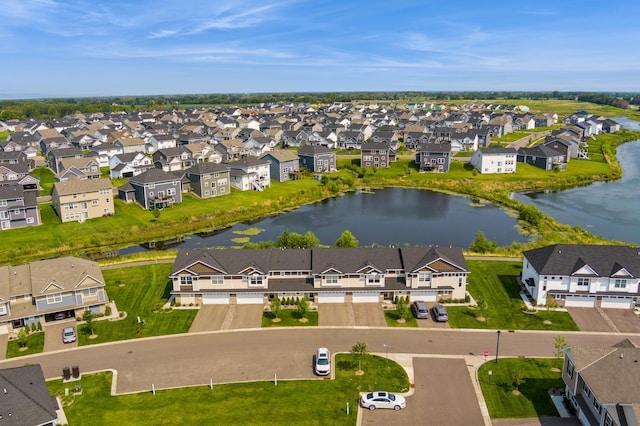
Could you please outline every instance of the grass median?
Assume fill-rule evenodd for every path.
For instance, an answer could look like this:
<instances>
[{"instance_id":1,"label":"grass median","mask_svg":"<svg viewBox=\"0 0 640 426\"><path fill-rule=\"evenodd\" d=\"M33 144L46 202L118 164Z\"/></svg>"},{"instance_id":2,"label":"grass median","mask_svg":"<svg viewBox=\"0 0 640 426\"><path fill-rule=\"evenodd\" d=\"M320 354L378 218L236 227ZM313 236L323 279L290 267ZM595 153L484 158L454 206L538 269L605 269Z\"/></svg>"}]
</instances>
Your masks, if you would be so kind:
<instances>
[{"instance_id":1,"label":"grass median","mask_svg":"<svg viewBox=\"0 0 640 426\"><path fill-rule=\"evenodd\" d=\"M69 424L77 425L113 424L142 425L206 424L227 425L262 425L285 424L330 425L356 425L359 392L378 390L405 392L409 389L408 377L400 365L386 358L370 355L363 357L362 364L363 375L355 375L359 365L349 354L337 354L335 358L336 375L335 380L312 380L278 381L277 386L272 382L262 382L214 385L212 390L206 385L193 387L157 391L155 395L150 392L118 396L110 396L112 373L101 373L82 376L80 383L83 391L81 395L64 396L65 388L71 388L79 383L65 384L58 380L47 382L51 394L62 396ZM347 415L347 402L351 409Z\"/></svg>"}]
</instances>

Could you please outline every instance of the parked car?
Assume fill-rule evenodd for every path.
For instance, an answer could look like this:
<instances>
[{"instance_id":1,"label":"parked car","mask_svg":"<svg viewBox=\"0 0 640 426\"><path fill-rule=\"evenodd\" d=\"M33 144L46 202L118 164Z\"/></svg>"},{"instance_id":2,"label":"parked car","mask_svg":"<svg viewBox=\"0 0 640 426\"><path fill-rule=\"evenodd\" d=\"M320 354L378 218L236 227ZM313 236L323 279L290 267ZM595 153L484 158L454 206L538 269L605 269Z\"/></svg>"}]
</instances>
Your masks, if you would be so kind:
<instances>
[{"instance_id":1,"label":"parked car","mask_svg":"<svg viewBox=\"0 0 640 426\"><path fill-rule=\"evenodd\" d=\"M57 312L59 313L54 314L54 320L59 320L66 319L67 317L66 313L62 312Z\"/></svg>"},{"instance_id":2,"label":"parked car","mask_svg":"<svg viewBox=\"0 0 640 426\"><path fill-rule=\"evenodd\" d=\"M411 303L411 310L415 318L420 319L425 319L429 318L429 313L427 305L424 301L417 300Z\"/></svg>"},{"instance_id":3,"label":"parked car","mask_svg":"<svg viewBox=\"0 0 640 426\"><path fill-rule=\"evenodd\" d=\"M384 408L398 410L406 407L406 399L402 396L387 392L379 391L377 392L372 392L363 394L360 400L361 406L370 410L374 410L378 408Z\"/></svg>"},{"instance_id":4,"label":"parked car","mask_svg":"<svg viewBox=\"0 0 640 426\"><path fill-rule=\"evenodd\" d=\"M331 358L330 351L326 348L322 347L317 350L315 358L315 371L317 375L325 376L330 374L331 366Z\"/></svg>"},{"instance_id":5,"label":"parked car","mask_svg":"<svg viewBox=\"0 0 640 426\"><path fill-rule=\"evenodd\" d=\"M76 341L76 334L75 327L65 327L62 332L63 342L64 343L71 343Z\"/></svg>"},{"instance_id":6,"label":"parked car","mask_svg":"<svg viewBox=\"0 0 640 426\"><path fill-rule=\"evenodd\" d=\"M433 306L433 319L438 322L447 322L448 320L448 314L445 306L441 304L437 304Z\"/></svg>"}]
</instances>

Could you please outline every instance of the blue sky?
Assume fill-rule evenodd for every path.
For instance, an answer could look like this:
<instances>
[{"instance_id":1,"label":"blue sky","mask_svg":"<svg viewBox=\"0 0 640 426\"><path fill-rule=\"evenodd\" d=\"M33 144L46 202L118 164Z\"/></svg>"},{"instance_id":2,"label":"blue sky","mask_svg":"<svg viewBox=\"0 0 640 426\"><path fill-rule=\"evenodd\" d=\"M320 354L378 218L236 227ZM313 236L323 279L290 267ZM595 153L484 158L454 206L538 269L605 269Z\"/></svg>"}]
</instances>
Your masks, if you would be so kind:
<instances>
[{"instance_id":1,"label":"blue sky","mask_svg":"<svg viewBox=\"0 0 640 426\"><path fill-rule=\"evenodd\" d=\"M596 1L572 0L525 2L502 1L358 0L326 1L287 0L235 1L201 0L0 0L0 60L0 98L9 98L210 93L417 90L527 90L640 91L640 2L625 0Z\"/></svg>"}]
</instances>

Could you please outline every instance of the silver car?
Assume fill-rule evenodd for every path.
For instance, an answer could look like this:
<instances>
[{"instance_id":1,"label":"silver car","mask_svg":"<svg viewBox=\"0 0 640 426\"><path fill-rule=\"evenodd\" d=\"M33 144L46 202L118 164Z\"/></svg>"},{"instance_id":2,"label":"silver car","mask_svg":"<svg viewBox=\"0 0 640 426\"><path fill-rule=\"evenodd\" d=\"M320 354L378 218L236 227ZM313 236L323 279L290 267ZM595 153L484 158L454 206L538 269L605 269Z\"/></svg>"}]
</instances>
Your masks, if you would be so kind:
<instances>
[{"instance_id":1,"label":"silver car","mask_svg":"<svg viewBox=\"0 0 640 426\"><path fill-rule=\"evenodd\" d=\"M65 327L62 332L63 343L71 343L76 341L76 334L75 327Z\"/></svg>"},{"instance_id":2,"label":"silver car","mask_svg":"<svg viewBox=\"0 0 640 426\"><path fill-rule=\"evenodd\" d=\"M448 314L445 306L441 304L437 304L433 306L433 319L438 322L447 322L448 320Z\"/></svg>"},{"instance_id":3,"label":"silver car","mask_svg":"<svg viewBox=\"0 0 640 426\"><path fill-rule=\"evenodd\" d=\"M387 392L380 391L376 392L365 393L361 396L360 403L363 408L367 408L370 410L374 410L378 408L384 408L398 410L406 407L406 399L402 396Z\"/></svg>"}]
</instances>

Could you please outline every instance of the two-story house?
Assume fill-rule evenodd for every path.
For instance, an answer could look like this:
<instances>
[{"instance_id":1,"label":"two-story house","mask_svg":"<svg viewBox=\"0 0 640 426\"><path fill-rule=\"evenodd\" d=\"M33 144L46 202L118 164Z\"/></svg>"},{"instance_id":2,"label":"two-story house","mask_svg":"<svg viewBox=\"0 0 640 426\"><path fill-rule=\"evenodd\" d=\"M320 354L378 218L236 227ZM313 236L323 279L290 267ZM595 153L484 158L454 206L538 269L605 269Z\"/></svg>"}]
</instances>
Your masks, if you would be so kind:
<instances>
[{"instance_id":1,"label":"two-story house","mask_svg":"<svg viewBox=\"0 0 640 426\"><path fill-rule=\"evenodd\" d=\"M299 159L296 152L289 150L278 150L274 151L270 151L259 158L266 161L270 164L270 176L274 179L280 182L284 182L289 180L296 179L299 172Z\"/></svg>"},{"instance_id":2,"label":"two-story house","mask_svg":"<svg viewBox=\"0 0 640 426\"><path fill-rule=\"evenodd\" d=\"M416 163L418 164L420 172L440 172L445 173L449 171L451 163L452 153L452 148L450 143L419 143L416 147Z\"/></svg>"},{"instance_id":3,"label":"two-story house","mask_svg":"<svg viewBox=\"0 0 640 426\"><path fill-rule=\"evenodd\" d=\"M554 170L554 168L564 168L568 162L568 158L564 154L544 145L540 145L529 148L524 147L517 150L517 161L532 165L547 171Z\"/></svg>"},{"instance_id":4,"label":"two-story house","mask_svg":"<svg viewBox=\"0 0 640 426\"><path fill-rule=\"evenodd\" d=\"M190 182L190 190L201 198L210 198L230 194L230 182L229 171L223 164L208 162L206 163L198 163L185 170L185 176Z\"/></svg>"},{"instance_id":5,"label":"two-story house","mask_svg":"<svg viewBox=\"0 0 640 426\"><path fill-rule=\"evenodd\" d=\"M151 158L142 152L135 152L133 153L123 153L112 156L109 161L110 175L111 179L122 178L128 178L140 175L147 170L154 168Z\"/></svg>"},{"instance_id":6,"label":"two-story house","mask_svg":"<svg viewBox=\"0 0 640 426\"><path fill-rule=\"evenodd\" d=\"M485 174L498 173L516 173L517 153L515 149L506 147L494 146L492 147L480 148L471 156L470 163L473 166L481 173Z\"/></svg>"},{"instance_id":7,"label":"two-story house","mask_svg":"<svg viewBox=\"0 0 640 426\"><path fill-rule=\"evenodd\" d=\"M395 151L391 147L389 142L378 142L380 143L372 142L365 143L361 144L361 167L366 168L389 168L391 162L395 161L396 157Z\"/></svg>"},{"instance_id":8,"label":"two-story house","mask_svg":"<svg viewBox=\"0 0 640 426\"><path fill-rule=\"evenodd\" d=\"M104 313L104 308L108 301L105 289L105 282L100 266L95 262L86 259L74 257L62 257L13 266L0 266L0 292L4 297L0 301L0 326L7 326L9 331L40 322L42 324L66 318L81 317L87 308L96 314Z\"/></svg>"},{"instance_id":9,"label":"two-story house","mask_svg":"<svg viewBox=\"0 0 640 426\"><path fill-rule=\"evenodd\" d=\"M251 157L246 157L236 161L227 163L226 166L230 172L230 180L231 186L241 191L254 190L262 191L266 188L271 186L270 181L270 166L269 162Z\"/></svg>"},{"instance_id":10,"label":"two-story house","mask_svg":"<svg viewBox=\"0 0 640 426\"><path fill-rule=\"evenodd\" d=\"M336 153L323 145L305 145L298 150L298 155L300 166L312 172L317 173L335 171L336 169Z\"/></svg>"},{"instance_id":11,"label":"two-story house","mask_svg":"<svg viewBox=\"0 0 640 426\"><path fill-rule=\"evenodd\" d=\"M640 356L640 348L629 339L625 339L610 347L598 346L572 346L564 349L565 356L562 374L562 378L565 384L565 395L576 411L576 415L581 424L585 425L612 426L635 425L640 424L640 369L638 363Z\"/></svg>"},{"instance_id":12,"label":"two-story house","mask_svg":"<svg viewBox=\"0 0 640 426\"><path fill-rule=\"evenodd\" d=\"M523 252L522 281L527 292L538 304L545 304L548 296L556 299L559 305L578 307L632 308L639 299L640 265L640 251L635 247L579 244L556 244Z\"/></svg>"},{"instance_id":13,"label":"two-story house","mask_svg":"<svg viewBox=\"0 0 640 426\"><path fill-rule=\"evenodd\" d=\"M62 221L65 222L77 221L82 222L89 219L111 215L115 213L113 198L113 187L110 180L105 178L97 179L71 179L64 181L54 183L52 194L52 206Z\"/></svg>"},{"instance_id":14,"label":"two-story house","mask_svg":"<svg viewBox=\"0 0 640 426\"><path fill-rule=\"evenodd\" d=\"M40 213L37 202L38 190L32 187L26 187L15 182L14 184L0 185L0 230L13 229L41 225L41 220Z\"/></svg>"},{"instance_id":15,"label":"two-story house","mask_svg":"<svg viewBox=\"0 0 640 426\"><path fill-rule=\"evenodd\" d=\"M143 209L148 210L156 208L162 209L182 202L182 184L180 178L172 174L154 168L148 170L137 176L130 178L129 182L118 188L118 197L126 202L136 202L141 205Z\"/></svg>"},{"instance_id":16,"label":"two-story house","mask_svg":"<svg viewBox=\"0 0 640 426\"><path fill-rule=\"evenodd\" d=\"M466 285L469 272L461 249L448 247L405 247L401 248L371 247L373 248L282 249L232 250L196 249L180 250L175 261L170 277L172 281L172 293L178 303L225 304L262 304L274 297L303 296L316 303L343 303L350 299L353 303L379 303L385 300L393 300L395 296L408 296L413 300L434 301L451 298L465 298Z\"/></svg>"}]
</instances>

